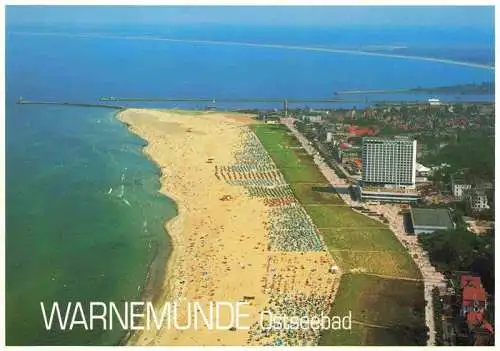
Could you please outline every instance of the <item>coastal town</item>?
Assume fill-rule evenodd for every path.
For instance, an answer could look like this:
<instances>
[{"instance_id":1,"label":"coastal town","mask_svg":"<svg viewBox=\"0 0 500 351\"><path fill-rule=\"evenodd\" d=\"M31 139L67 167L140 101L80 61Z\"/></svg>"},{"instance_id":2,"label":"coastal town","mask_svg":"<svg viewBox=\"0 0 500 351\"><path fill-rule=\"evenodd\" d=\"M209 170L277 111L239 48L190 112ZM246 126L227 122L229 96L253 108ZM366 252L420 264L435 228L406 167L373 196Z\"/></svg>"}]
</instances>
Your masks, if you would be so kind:
<instances>
[{"instance_id":1,"label":"coastal town","mask_svg":"<svg viewBox=\"0 0 500 351\"><path fill-rule=\"evenodd\" d=\"M494 105L489 103L465 103L445 104L436 99L429 99L427 103L412 105L375 106L359 111L355 109L323 110L304 109L288 111L286 118L276 118L280 114L275 112L260 113L259 118L268 123L282 123L288 127L313 157L341 197L355 211L387 224L418 266L424 283L426 306L426 324L430 331L428 345L491 345L494 339L492 323L493 312L486 307L493 305L494 169ZM465 144L477 149L467 150L468 154L482 153L475 158L465 159L461 156ZM471 239L470 246L457 247L452 241ZM455 260L459 249L464 257Z\"/></svg>"},{"instance_id":2,"label":"coastal town","mask_svg":"<svg viewBox=\"0 0 500 351\"><path fill-rule=\"evenodd\" d=\"M453 161L468 136L481 135L479 149L490 148L494 110L491 104L456 104L450 107L432 100L418 106L375 106L361 110L351 109L322 110L304 109L262 110L249 112L125 109L118 117L149 143L145 150L162 169L162 192L179 203L179 215L166 226L174 241L174 251L166 269L168 273L163 299L193 300L206 302L230 299L249 302L251 321L249 333L230 327L231 332L162 330L135 334L129 340L129 344L164 345L186 345L196 340L200 345L402 345L491 345L494 341L493 247L494 209L492 165L482 162L483 168ZM257 317L265 311L281 315L315 315L352 316L352 326L347 330L278 330L264 328ZM430 114L434 116L439 133L427 133L428 127L421 127ZM216 147L221 139L225 140L224 148ZM189 311L181 317L188 321ZM490 150L488 162L493 163Z\"/></svg>"},{"instance_id":3,"label":"coastal town","mask_svg":"<svg viewBox=\"0 0 500 351\"><path fill-rule=\"evenodd\" d=\"M495 7L491 3L462 6L330 3L278 3L244 4L227 2L224 6L181 4L78 6L8 4L4 7L5 105L4 223L4 304L0 345L8 347L226 347L414 347L495 346L495 170L496 92Z\"/></svg>"}]
</instances>

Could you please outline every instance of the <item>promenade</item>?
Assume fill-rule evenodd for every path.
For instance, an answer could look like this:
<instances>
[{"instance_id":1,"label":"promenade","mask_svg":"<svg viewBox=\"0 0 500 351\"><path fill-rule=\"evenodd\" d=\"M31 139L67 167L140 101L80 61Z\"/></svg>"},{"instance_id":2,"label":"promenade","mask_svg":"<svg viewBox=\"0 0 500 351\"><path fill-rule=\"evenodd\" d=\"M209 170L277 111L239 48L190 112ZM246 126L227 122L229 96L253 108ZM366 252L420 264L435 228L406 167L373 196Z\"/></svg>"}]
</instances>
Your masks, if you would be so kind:
<instances>
[{"instance_id":1,"label":"promenade","mask_svg":"<svg viewBox=\"0 0 500 351\"><path fill-rule=\"evenodd\" d=\"M299 141L303 147L313 158L319 169L328 181L337 191L340 197L350 206L356 206L363 207L384 216L389 222L389 227L396 237L407 250L421 272L424 284L424 297L426 302L425 309L425 316L426 324L429 329L429 337L427 343L428 346L435 345L436 334L435 330L432 297L432 288L437 287L443 290L446 288L446 281L443 275L435 270L431 264L428 255L419 245L416 235L407 235L404 226L403 215L399 214L401 209L400 205L392 204L384 204L370 205L353 200L347 190L349 185L342 179L338 177L332 168L328 165L311 144L294 126L294 118L285 118L281 120L295 136ZM366 215L365 213L352 209L356 212ZM380 221L379 217L369 217L372 218Z\"/></svg>"}]
</instances>

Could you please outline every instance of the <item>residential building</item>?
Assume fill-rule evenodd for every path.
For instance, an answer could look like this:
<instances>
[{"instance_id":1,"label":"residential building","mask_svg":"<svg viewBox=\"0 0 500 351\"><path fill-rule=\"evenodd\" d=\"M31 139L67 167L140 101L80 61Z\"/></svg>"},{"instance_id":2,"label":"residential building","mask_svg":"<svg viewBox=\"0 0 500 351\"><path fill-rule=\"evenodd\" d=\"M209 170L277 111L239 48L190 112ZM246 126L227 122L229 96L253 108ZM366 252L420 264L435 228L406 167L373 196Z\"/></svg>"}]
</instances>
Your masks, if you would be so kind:
<instances>
[{"instance_id":1,"label":"residential building","mask_svg":"<svg viewBox=\"0 0 500 351\"><path fill-rule=\"evenodd\" d=\"M312 122L321 122L322 120L322 116L320 115L304 115L303 117L302 115L302 120Z\"/></svg>"},{"instance_id":2,"label":"residential building","mask_svg":"<svg viewBox=\"0 0 500 351\"><path fill-rule=\"evenodd\" d=\"M326 137L326 142L328 143L333 141L333 133L331 132L327 132Z\"/></svg>"},{"instance_id":3,"label":"residential building","mask_svg":"<svg viewBox=\"0 0 500 351\"><path fill-rule=\"evenodd\" d=\"M459 200L463 200L464 198L465 192L471 189L471 184L466 182L465 178L463 174L456 174L451 176L451 184L452 192L454 197Z\"/></svg>"},{"instance_id":4,"label":"residential building","mask_svg":"<svg viewBox=\"0 0 500 351\"><path fill-rule=\"evenodd\" d=\"M482 285L480 277L469 275L462 275L460 279L460 285L462 293L462 306L461 311L464 316L470 312L484 312L487 306L486 292Z\"/></svg>"},{"instance_id":5,"label":"residential building","mask_svg":"<svg viewBox=\"0 0 500 351\"><path fill-rule=\"evenodd\" d=\"M466 201L466 207L469 213L476 213L481 212L490 208L488 202L488 198L487 194L485 190L481 188L472 188L464 192L464 197Z\"/></svg>"},{"instance_id":6,"label":"residential building","mask_svg":"<svg viewBox=\"0 0 500 351\"><path fill-rule=\"evenodd\" d=\"M417 163L416 164L416 168L417 176L425 177L430 175L431 173L431 169L421 164Z\"/></svg>"},{"instance_id":7,"label":"residential building","mask_svg":"<svg viewBox=\"0 0 500 351\"><path fill-rule=\"evenodd\" d=\"M454 229L455 226L451 215L449 209L439 208L411 208L410 212L410 216L414 234L431 233L435 231L440 230Z\"/></svg>"},{"instance_id":8,"label":"residential building","mask_svg":"<svg viewBox=\"0 0 500 351\"><path fill-rule=\"evenodd\" d=\"M488 307L486 292L482 285L480 277L469 275L462 275L460 278L460 288L462 293L461 314L464 318L464 322L468 331L468 345L492 345L494 332L493 327L485 317L485 312Z\"/></svg>"}]
</instances>

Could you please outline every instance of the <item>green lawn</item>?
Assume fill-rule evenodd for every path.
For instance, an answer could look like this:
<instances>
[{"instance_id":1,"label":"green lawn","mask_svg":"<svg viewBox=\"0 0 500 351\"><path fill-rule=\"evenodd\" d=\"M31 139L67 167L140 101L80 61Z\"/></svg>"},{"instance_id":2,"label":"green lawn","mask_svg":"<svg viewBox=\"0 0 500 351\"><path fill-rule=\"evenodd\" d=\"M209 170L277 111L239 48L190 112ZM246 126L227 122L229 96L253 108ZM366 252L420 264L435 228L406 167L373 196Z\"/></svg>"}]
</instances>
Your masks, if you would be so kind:
<instances>
[{"instance_id":1,"label":"green lawn","mask_svg":"<svg viewBox=\"0 0 500 351\"><path fill-rule=\"evenodd\" d=\"M291 187L296 197L300 200L302 204L322 204L339 205L346 206L343 201L329 183L292 183Z\"/></svg>"},{"instance_id":2,"label":"green lawn","mask_svg":"<svg viewBox=\"0 0 500 351\"><path fill-rule=\"evenodd\" d=\"M330 228L334 229L345 228L378 228L380 229L387 228L387 226L363 215L355 212L346 206L315 206L311 204L305 204L304 206L318 228Z\"/></svg>"},{"instance_id":3,"label":"green lawn","mask_svg":"<svg viewBox=\"0 0 500 351\"><path fill-rule=\"evenodd\" d=\"M319 342L319 346L358 346L367 345L365 341L367 337L368 328L358 324L352 324L351 329L349 330L339 329L341 330L331 330L322 333Z\"/></svg>"},{"instance_id":4,"label":"green lawn","mask_svg":"<svg viewBox=\"0 0 500 351\"><path fill-rule=\"evenodd\" d=\"M362 272L418 279L421 278L420 272L406 250L401 245L390 230L383 228L363 228L359 229L320 229L321 233L332 254L338 262L342 269L347 272L352 269Z\"/></svg>"},{"instance_id":5,"label":"green lawn","mask_svg":"<svg viewBox=\"0 0 500 351\"><path fill-rule=\"evenodd\" d=\"M338 259L340 267L346 272L352 269L362 272L399 277L417 279L421 279L420 272L407 252L393 252L389 251L383 252L344 251L332 251L332 254Z\"/></svg>"},{"instance_id":6,"label":"green lawn","mask_svg":"<svg viewBox=\"0 0 500 351\"><path fill-rule=\"evenodd\" d=\"M362 322L387 327L388 329L354 325L350 331L330 330L322 333L320 345L412 345L425 344L423 311L424 307L423 288L422 282L377 277L361 273L348 273L351 268L361 272L408 278L421 278L420 273L406 251L386 225L351 210L331 188L314 163L311 157L302 150L295 148L299 143L288 131L286 127L278 125L256 125L254 130L293 190L296 197L302 204L320 231L330 251L344 271L333 307L332 314L343 315L351 309L353 319Z\"/></svg>"},{"instance_id":7,"label":"green lawn","mask_svg":"<svg viewBox=\"0 0 500 351\"><path fill-rule=\"evenodd\" d=\"M389 229L381 227L383 228L334 229L336 228L320 230L327 244L331 247L339 250L346 249L356 250L375 251L385 250L386 251L405 252L405 250Z\"/></svg>"},{"instance_id":8,"label":"green lawn","mask_svg":"<svg viewBox=\"0 0 500 351\"><path fill-rule=\"evenodd\" d=\"M418 335L421 335L421 331L417 330L414 328L403 326L397 326L393 328L387 329L366 326L357 324L353 324L351 330L332 330L328 332L324 332L321 336L319 343L320 346L378 346L395 346L406 345L417 346L422 345L422 339L418 340Z\"/></svg>"},{"instance_id":9,"label":"green lawn","mask_svg":"<svg viewBox=\"0 0 500 351\"><path fill-rule=\"evenodd\" d=\"M277 125L255 125L254 130L257 135L266 149L270 154L273 160L280 169L286 179L290 184L298 182L316 182L319 183L327 181L315 165L313 160L305 151L301 150L299 142L281 126Z\"/></svg>"},{"instance_id":10,"label":"green lawn","mask_svg":"<svg viewBox=\"0 0 500 351\"><path fill-rule=\"evenodd\" d=\"M424 322L423 284L419 282L407 281L392 279L386 279L360 274L343 274L338 293L332 307L332 315L343 316L351 311L352 320L387 328L389 329L377 328L369 328L371 333L375 329L380 333L391 335L391 330L408 330L416 333L409 333L398 345L415 345L415 339L419 338L418 333L421 329ZM347 336L353 336L358 337L363 334L357 329L353 334L346 331L340 333L334 329L322 332L321 345L333 345L340 341ZM365 345L380 345L375 338L371 340L365 339ZM390 342L382 345L394 344ZM340 335L341 339L337 339Z\"/></svg>"}]
</instances>

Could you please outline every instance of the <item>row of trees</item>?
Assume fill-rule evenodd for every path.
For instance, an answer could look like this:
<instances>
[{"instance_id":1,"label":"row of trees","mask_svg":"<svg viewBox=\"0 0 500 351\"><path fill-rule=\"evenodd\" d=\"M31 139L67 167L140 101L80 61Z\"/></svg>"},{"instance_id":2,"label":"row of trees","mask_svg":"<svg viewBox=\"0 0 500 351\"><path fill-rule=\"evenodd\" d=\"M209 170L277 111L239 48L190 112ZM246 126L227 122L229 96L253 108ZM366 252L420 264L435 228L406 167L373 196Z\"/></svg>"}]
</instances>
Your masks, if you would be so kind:
<instances>
[{"instance_id":1,"label":"row of trees","mask_svg":"<svg viewBox=\"0 0 500 351\"><path fill-rule=\"evenodd\" d=\"M441 149L437 153L426 155L423 161L426 164L437 164L446 163L452 165L448 172L455 172L462 169L469 169L468 176L476 179L492 181L494 178L494 159L495 141L492 133L484 131L465 131L459 132L454 140Z\"/></svg>"},{"instance_id":2,"label":"row of trees","mask_svg":"<svg viewBox=\"0 0 500 351\"><path fill-rule=\"evenodd\" d=\"M444 345L443 340L443 332L442 311L442 306L439 288L435 287L432 291L432 299L434 315L434 320L436 335L436 346L440 346Z\"/></svg>"},{"instance_id":3,"label":"row of trees","mask_svg":"<svg viewBox=\"0 0 500 351\"><path fill-rule=\"evenodd\" d=\"M483 284L489 294L494 294L494 232L479 236L462 228L454 230L443 230L432 233L419 235L419 241L423 248L428 252L431 262L440 271L449 276L458 271L471 271L481 276Z\"/></svg>"}]
</instances>

